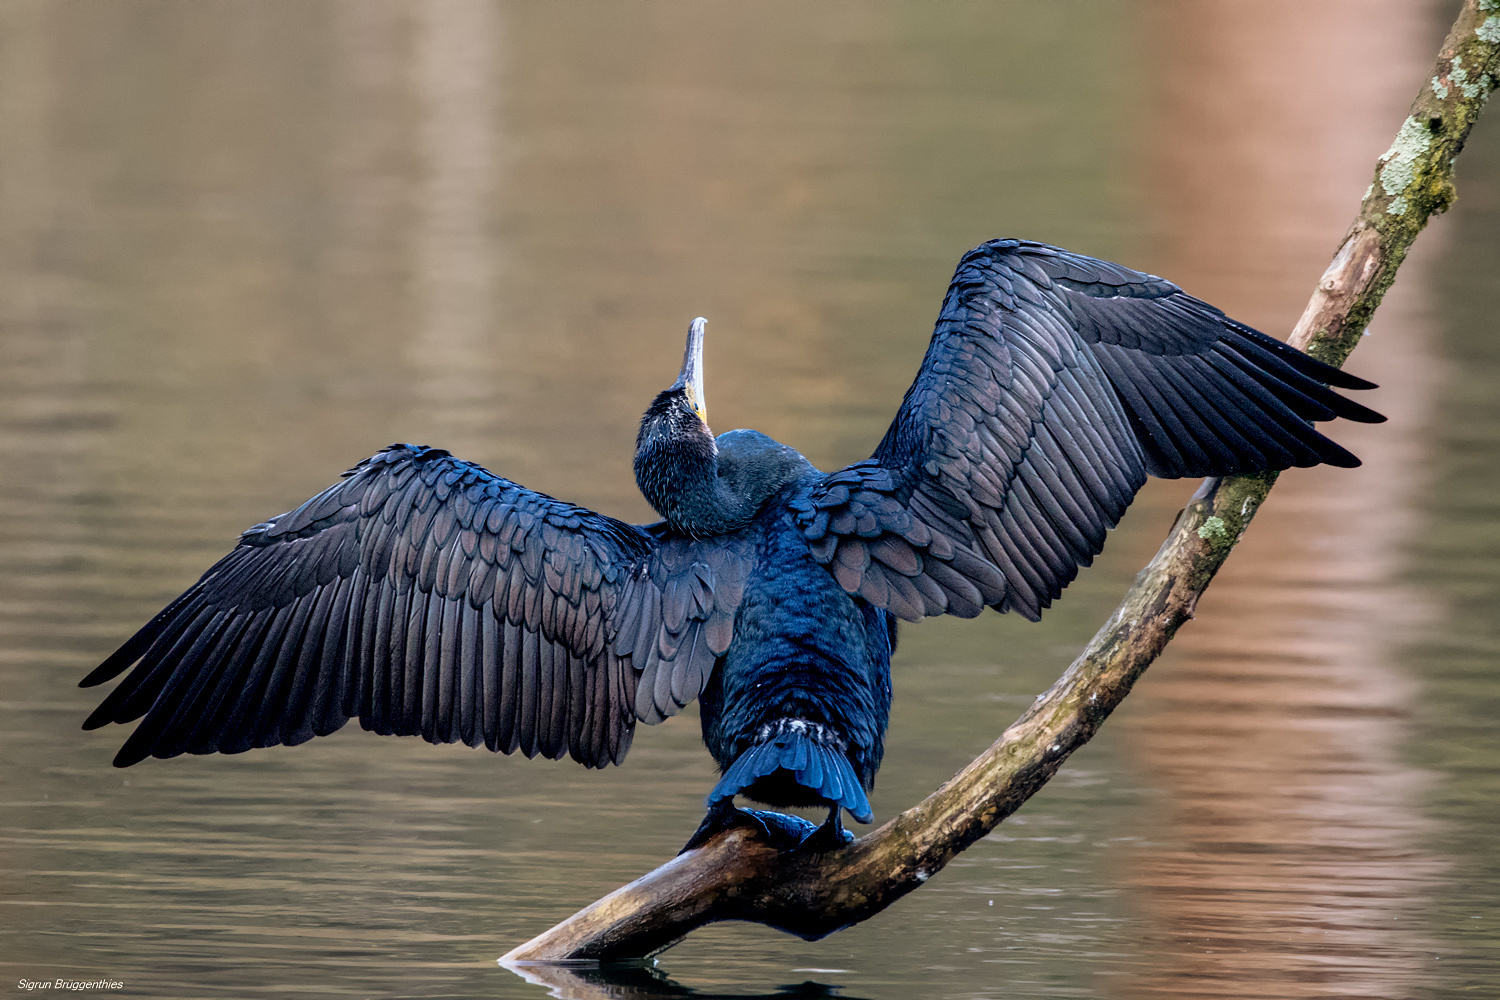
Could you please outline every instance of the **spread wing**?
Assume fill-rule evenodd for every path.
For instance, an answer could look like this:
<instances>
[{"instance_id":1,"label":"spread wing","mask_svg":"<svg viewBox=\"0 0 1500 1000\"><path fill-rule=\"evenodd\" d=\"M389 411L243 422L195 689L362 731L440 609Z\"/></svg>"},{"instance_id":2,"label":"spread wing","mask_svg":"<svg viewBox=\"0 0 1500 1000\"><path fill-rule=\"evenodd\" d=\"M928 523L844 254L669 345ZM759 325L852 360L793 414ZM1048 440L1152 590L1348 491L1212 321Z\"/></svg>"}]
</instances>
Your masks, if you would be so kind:
<instances>
[{"instance_id":1,"label":"spread wing","mask_svg":"<svg viewBox=\"0 0 1500 1000\"><path fill-rule=\"evenodd\" d=\"M1159 278L1041 244L1002 239L980 246L961 259L921 368L889 430L871 458L832 474L796 503L799 521L814 553L848 591L911 621L943 612L972 618L986 605L1036 618L1099 550L1148 474L1165 477L1206 476L1321 464L1357 466L1357 458L1313 429L1310 421L1341 417L1373 423L1384 418L1328 389L1372 386L1242 324Z\"/></svg>"},{"instance_id":2,"label":"spread wing","mask_svg":"<svg viewBox=\"0 0 1500 1000\"><path fill-rule=\"evenodd\" d=\"M733 615L749 569L734 546L692 541L620 522L519 486L440 450L395 444L351 470L344 479L296 509L246 531L238 546L81 682L89 687L136 667L85 722L85 729L145 717L116 757L117 766L183 753L236 752L327 735L356 715L368 730L556 758L568 753L590 767L623 760L637 718L658 722L697 695L731 639Z\"/></svg>"}]
</instances>

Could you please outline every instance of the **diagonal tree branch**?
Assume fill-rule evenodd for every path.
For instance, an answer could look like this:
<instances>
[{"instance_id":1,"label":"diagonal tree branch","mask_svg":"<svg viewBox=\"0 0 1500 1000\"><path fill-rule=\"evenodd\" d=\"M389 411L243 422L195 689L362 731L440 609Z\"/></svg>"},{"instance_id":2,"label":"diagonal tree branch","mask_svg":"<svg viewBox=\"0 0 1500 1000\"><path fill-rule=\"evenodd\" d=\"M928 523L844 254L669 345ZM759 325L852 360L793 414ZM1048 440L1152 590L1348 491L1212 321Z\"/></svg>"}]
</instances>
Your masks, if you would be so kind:
<instances>
[{"instance_id":1,"label":"diagonal tree branch","mask_svg":"<svg viewBox=\"0 0 1500 1000\"><path fill-rule=\"evenodd\" d=\"M1082 655L989 749L922 802L845 848L822 854L783 853L741 828L733 828L598 901L499 960L506 965L641 958L668 947L699 926L724 919L759 922L812 940L869 918L915 888L1017 809L1055 773L1070 754L1087 742L1193 612L1199 598L1243 533L1277 478L1275 472L1206 480L1180 515L1167 539ZM1500 77L1500 0L1466 0L1391 148L1380 160L1358 213L1290 338L1292 344L1338 366L1350 355L1417 235L1431 216L1445 211L1454 200L1453 163Z\"/></svg>"}]
</instances>

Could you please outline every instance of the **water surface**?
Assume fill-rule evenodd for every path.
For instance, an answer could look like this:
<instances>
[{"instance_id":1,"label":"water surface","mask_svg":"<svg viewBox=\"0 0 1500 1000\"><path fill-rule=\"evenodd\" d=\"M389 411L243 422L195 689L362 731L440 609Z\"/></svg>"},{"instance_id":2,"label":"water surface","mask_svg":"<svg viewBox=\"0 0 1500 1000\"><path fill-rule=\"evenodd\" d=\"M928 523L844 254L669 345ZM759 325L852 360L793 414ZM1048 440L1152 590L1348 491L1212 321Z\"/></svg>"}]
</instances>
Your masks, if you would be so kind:
<instances>
[{"instance_id":1,"label":"water surface","mask_svg":"<svg viewBox=\"0 0 1500 1000\"><path fill-rule=\"evenodd\" d=\"M708 391L715 428L758 426L830 469L869 454L913 375L952 266L965 248L1000 234L1042 239L1168 275L1247 321L1284 337L1335 246L1435 49L1447 10L1424 3L846 4L192 3L58 4L17 0L0 8L0 836L0 980L113 977L133 996L545 996L546 990L495 967L494 957L671 855L696 825L713 773L692 712L638 734L626 765L603 772L348 731L299 747L109 767L126 730L78 731L99 696L75 681L217 558L243 528L295 504L388 441L440 444L530 486L630 520L652 520L629 475L634 428L648 399L673 377L687 320L709 316ZM658 979L568 990L583 995L834 993L856 997L1480 996L1500 989L1499 797L1500 505L1492 458L1500 432L1494 305L1500 294L1500 130L1484 121L1460 161L1460 206L1426 233L1351 368L1378 381L1386 426L1337 429L1366 467L1289 474L1178 642L1099 736L1018 814L889 912L817 944L742 924L708 927L662 957ZM872 802L881 819L915 802L986 746L1081 648L1158 543L1191 482L1150 486L1100 558L1039 626L996 616L904 630L887 760Z\"/></svg>"}]
</instances>

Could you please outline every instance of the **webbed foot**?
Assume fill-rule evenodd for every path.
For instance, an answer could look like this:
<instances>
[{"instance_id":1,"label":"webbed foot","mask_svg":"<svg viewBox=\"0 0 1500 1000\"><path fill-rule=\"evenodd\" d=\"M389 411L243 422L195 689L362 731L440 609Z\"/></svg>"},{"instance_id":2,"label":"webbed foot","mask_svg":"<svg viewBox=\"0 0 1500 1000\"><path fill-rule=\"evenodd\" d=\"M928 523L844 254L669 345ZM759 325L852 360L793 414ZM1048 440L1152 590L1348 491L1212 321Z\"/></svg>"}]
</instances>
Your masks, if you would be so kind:
<instances>
[{"instance_id":1,"label":"webbed foot","mask_svg":"<svg viewBox=\"0 0 1500 1000\"><path fill-rule=\"evenodd\" d=\"M840 806L833 806L827 820L808 835L796 849L800 850L821 853L837 849L853 842L855 838L854 834L842 826Z\"/></svg>"},{"instance_id":2,"label":"webbed foot","mask_svg":"<svg viewBox=\"0 0 1500 1000\"><path fill-rule=\"evenodd\" d=\"M801 847L821 829L810 822L798 817L772 811L738 809L727 800L723 800L710 810L679 854L701 846L718 833L736 826L750 826L755 828L763 839L780 851L789 851Z\"/></svg>"}]
</instances>

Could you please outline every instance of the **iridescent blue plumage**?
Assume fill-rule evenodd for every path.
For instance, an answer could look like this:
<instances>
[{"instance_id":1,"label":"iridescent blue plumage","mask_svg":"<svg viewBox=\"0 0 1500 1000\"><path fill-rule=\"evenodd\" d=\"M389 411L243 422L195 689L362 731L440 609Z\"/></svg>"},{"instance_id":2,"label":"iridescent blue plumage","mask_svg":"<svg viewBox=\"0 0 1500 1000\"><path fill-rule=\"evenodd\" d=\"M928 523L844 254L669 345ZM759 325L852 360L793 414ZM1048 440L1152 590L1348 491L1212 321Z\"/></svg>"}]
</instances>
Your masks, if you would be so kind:
<instances>
[{"instance_id":1,"label":"iridescent blue plumage","mask_svg":"<svg viewBox=\"0 0 1500 1000\"><path fill-rule=\"evenodd\" d=\"M693 322L680 378L648 407L637 439L636 481L664 522L633 526L537 493L435 449L394 444L303 505L246 531L241 543L82 682L90 686L135 668L86 721L85 728L144 718L116 757L117 765L183 753L235 752L329 734L356 716L367 730L603 764L622 761L637 721L659 722L699 697L705 743L723 772L693 844L727 824L752 821L785 843L805 842L802 824L733 808L736 794L774 805L825 805L830 819L807 847L842 842L841 811L866 823L890 706L895 620L1013 610L1034 620L1097 553L1146 476L1204 476L1358 460L1312 428L1312 420L1383 418L1329 389L1370 386L1232 320L1162 279L1037 243L999 239L963 256L919 372L872 457L825 475L794 450L752 430L713 437L706 424L702 371L704 321Z\"/></svg>"}]
</instances>

